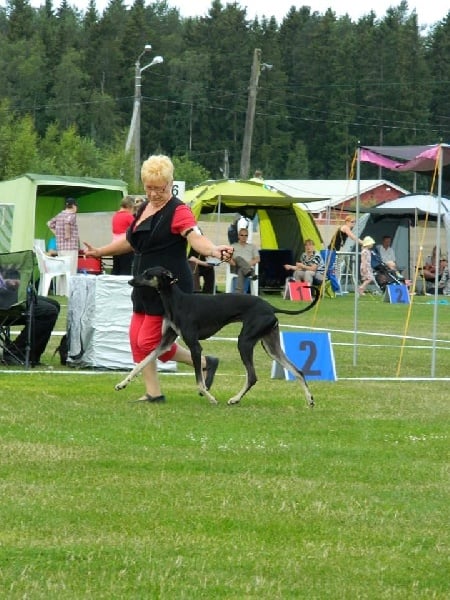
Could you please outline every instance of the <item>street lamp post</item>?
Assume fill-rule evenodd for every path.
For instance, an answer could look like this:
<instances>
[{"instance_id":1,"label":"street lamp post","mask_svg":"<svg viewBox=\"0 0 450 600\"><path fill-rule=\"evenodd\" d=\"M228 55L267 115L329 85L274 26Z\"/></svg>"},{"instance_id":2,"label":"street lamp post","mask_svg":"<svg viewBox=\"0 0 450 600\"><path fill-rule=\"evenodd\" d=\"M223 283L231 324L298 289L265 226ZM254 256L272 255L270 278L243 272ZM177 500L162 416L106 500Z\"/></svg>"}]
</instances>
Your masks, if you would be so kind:
<instances>
[{"instance_id":1,"label":"street lamp post","mask_svg":"<svg viewBox=\"0 0 450 600\"><path fill-rule=\"evenodd\" d=\"M141 92L141 76L144 71L152 66L163 62L163 56L155 56L150 63L141 68L140 65L140 60L145 53L151 51L152 47L150 44L146 44L144 49L138 57L135 64L135 83L134 102L133 113L125 149L126 154L130 150L132 141L134 140L134 180L137 189L139 184L140 174L141 152L141 137L140 130L142 93Z\"/></svg>"}]
</instances>

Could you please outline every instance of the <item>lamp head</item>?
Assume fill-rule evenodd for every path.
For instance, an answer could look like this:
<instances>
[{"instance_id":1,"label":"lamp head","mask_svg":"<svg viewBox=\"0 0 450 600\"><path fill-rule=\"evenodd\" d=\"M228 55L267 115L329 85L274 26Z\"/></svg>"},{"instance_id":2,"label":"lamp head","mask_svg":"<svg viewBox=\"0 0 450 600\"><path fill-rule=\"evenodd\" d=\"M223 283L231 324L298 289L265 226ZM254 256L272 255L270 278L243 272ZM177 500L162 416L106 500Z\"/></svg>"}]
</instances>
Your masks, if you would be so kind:
<instances>
[{"instance_id":1,"label":"lamp head","mask_svg":"<svg viewBox=\"0 0 450 600\"><path fill-rule=\"evenodd\" d=\"M150 63L149 63L140 69L140 73L141 73L147 69L157 64L159 64L163 63L164 60L162 56L155 56Z\"/></svg>"}]
</instances>

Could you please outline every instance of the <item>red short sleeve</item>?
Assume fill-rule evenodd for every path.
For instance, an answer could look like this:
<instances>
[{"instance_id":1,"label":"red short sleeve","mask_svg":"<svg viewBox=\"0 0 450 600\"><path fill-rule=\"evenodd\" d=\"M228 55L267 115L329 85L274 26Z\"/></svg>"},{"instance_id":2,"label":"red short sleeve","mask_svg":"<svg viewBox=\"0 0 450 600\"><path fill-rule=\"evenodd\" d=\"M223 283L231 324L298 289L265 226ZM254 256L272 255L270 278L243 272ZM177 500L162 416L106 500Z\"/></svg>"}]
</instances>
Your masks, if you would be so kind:
<instances>
[{"instance_id":1,"label":"red short sleeve","mask_svg":"<svg viewBox=\"0 0 450 600\"><path fill-rule=\"evenodd\" d=\"M192 227L195 227L197 224L196 220L189 206L185 205L179 205L175 210L174 216L172 220L171 229L172 233L176 234L180 234L184 231Z\"/></svg>"}]
</instances>

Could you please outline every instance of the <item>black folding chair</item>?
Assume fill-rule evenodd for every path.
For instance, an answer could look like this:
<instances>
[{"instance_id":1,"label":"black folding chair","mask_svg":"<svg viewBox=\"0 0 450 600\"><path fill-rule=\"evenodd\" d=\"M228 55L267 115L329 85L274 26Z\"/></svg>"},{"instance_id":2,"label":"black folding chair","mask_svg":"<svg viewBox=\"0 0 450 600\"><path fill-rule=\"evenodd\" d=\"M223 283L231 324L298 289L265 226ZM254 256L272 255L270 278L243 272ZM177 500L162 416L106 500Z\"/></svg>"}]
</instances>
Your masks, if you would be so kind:
<instances>
[{"instance_id":1,"label":"black folding chair","mask_svg":"<svg viewBox=\"0 0 450 600\"><path fill-rule=\"evenodd\" d=\"M34 275L36 264L35 254L32 250L0 254L0 345L3 349L3 360L8 364L17 364L30 368L30 358L34 325L34 305L36 297L34 282ZM27 335L25 352L24 356L17 352L11 339L11 328L17 325L25 325Z\"/></svg>"}]
</instances>

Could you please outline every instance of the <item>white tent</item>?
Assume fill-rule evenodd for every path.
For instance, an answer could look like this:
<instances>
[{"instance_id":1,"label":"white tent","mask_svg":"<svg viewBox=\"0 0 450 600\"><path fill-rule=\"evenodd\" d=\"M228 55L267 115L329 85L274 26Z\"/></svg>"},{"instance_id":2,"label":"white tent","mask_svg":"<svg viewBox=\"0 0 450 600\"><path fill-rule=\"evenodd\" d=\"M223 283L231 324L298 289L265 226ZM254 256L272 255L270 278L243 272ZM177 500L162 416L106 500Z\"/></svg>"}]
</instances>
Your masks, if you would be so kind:
<instances>
[{"instance_id":1,"label":"white tent","mask_svg":"<svg viewBox=\"0 0 450 600\"><path fill-rule=\"evenodd\" d=\"M430 194L411 194L398 199L383 203L372 209L374 213L380 212L382 213L403 214L414 215L412 214L422 215L427 214L436 217L440 211L441 215L445 213L450 213L450 200L443 197L440 200L441 205L439 210L438 196Z\"/></svg>"}]
</instances>

